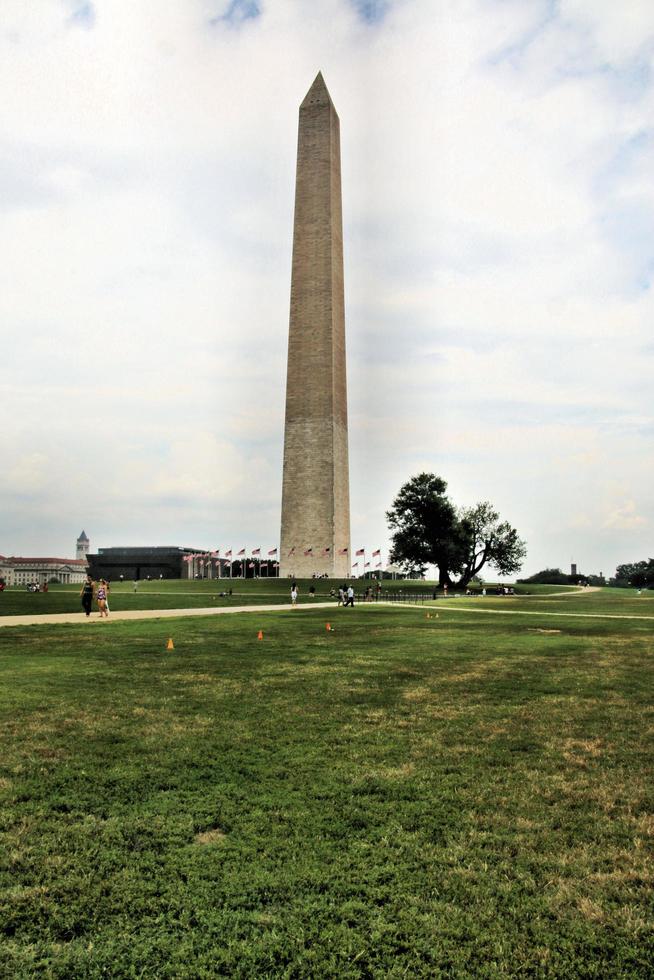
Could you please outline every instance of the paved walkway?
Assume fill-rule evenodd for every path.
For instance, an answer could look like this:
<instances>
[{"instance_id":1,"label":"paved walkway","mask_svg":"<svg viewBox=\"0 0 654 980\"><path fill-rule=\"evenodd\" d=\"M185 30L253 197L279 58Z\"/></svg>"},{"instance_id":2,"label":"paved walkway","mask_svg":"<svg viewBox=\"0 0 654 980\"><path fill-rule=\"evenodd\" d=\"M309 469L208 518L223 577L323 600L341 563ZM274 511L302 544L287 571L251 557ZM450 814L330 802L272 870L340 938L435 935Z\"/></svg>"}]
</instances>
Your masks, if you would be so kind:
<instances>
[{"instance_id":1,"label":"paved walkway","mask_svg":"<svg viewBox=\"0 0 654 980\"><path fill-rule=\"evenodd\" d=\"M287 603L258 605L171 609L119 611L111 612L108 619L103 619L95 612L88 618L82 613L70 613L6 616L0 618L0 627L67 624L89 626L96 624L104 627L113 622L153 619L162 619L198 616L210 616L240 613L296 612L318 609L337 611L338 607L334 601L300 603L295 609ZM375 603L358 603L357 608L373 609L377 606L399 609L426 610L433 614L441 611L487 615L610 619L654 621L654 615L577 612L483 608L449 603L445 600L440 600L435 604L426 606L417 603L403 602L386 602L382 600Z\"/></svg>"},{"instance_id":2,"label":"paved walkway","mask_svg":"<svg viewBox=\"0 0 654 980\"><path fill-rule=\"evenodd\" d=\"M199 616L211 616L225 614L291 611L293 607L286 603L276 604L196 608L118 611L110 613L109 618L101 619L95 610L88 619L84 613L69 613L26 615L12 615L0 617L0 627L63 624L83 624L89 626L95 624L105 626L113 622L148 619L160 619ZM317 609L336 609L335 601L304 603L296 606L294 611Z\"/></svg>"},{"instance_id":3,"label":"paved walkway","mask_svg":"<svg viewBox=\"0 0 654 980\"><path fill-rule=\"evenodd\" d=\"M427 607L429 611L437 612L442 610L465 613L488 615L554 617L576 618L619 619L626 619L654 621L654 615L571 612L563 611L529 610L478 608L474 608L470 606L461 606L447 605L440 601L435 605ZM402 605L411 608L426 608L407 603Z\"/></svg>"}]
</instances>

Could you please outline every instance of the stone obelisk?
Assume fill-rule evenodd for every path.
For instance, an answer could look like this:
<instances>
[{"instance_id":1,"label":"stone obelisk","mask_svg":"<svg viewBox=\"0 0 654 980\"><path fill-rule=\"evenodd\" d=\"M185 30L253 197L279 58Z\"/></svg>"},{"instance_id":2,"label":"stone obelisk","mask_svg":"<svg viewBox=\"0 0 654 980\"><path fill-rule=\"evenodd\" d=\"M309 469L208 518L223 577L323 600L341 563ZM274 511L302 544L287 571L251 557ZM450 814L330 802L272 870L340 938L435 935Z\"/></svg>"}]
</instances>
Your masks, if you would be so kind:
<instances>
[{"instance_id":1,"label":"stone obelisk","mask_svg":"<svg viewBox=\"0 0 654 980\"><path fill-rule=\"evenodd\" d=\"M320 72L300 106L299 119L289 334L283 477L280 555L280 576L306 577L328 573L332 577L347 577L350 569L350 533L342 222L339 119Z\"/></svg>"}]
</instances>

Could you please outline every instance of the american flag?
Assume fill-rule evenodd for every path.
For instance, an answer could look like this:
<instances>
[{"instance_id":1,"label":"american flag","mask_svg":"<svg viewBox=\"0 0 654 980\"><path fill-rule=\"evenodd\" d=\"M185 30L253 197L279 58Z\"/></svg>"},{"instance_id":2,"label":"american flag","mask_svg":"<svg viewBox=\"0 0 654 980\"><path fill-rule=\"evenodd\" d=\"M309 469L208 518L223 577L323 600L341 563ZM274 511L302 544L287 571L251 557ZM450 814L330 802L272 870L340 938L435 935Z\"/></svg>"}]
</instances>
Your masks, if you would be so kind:
<instances>
[{"instance_id":1,"label":"american flag","mask_svg":"<svg viewBox=\"0 0 654 980\"><path fill-rule=\"evenodd\" d=\"M225 552L225 557L231 559L232 555L232 549L229 549L229 550Z\"/></svg>"},{"instance_id":2,"label":"american flag","mask_svg":"<svg viewBox=\"0 0 654 980\"><path fill-rule=\"evenodd\" d=\"M220 550L219 549L211 553L211 557L214 558L218 558L220 554Z\"/></svg>"},{"instance_id":3,"label":"american flag","mask_svg":"<svg viewBox=\"0 0 654 980\"><path fill-rule=\"evenodd\" d=\"M268 555L271 556L273 556L277 554L277 548L271 549L273 550L268 551Z\"/></svg>"},{"instance_id":4,"label":"american flag","mask_svg":"<svg viewBox=\"0 0 654 980\"><path fill-rule=\"evenodd\" d=\"M193 556L191 555L185 555L182 559L186 562L190 562L193 560Z\"/></svg>"},{"instance_id":5,"label":"american flag","mask_svg":"<svg viewBox=\"0 0 654 980\"><path fill-rule=\"evenodd\" d=\"M370 562L366 562L364 566L366 568L370 567Z\"/></svg>"},{"instance_id":6,"label":"american flag","mask_svg":"<svg viewBox=\"0 0 654 980\"><path fill-rule=\"evenodd\" d=\"M257 548L252 551L252 556L259 555L260 555L260 548Z\"/></svg>"},{"instance_id":7,"label":"american flag","mask_svg":"<svg viewBox=\"0 0 654 980\"><path fill-rule=\"evenodd\" d=\"M311 555L313 550L312 547L310 547L304 551L304 555L307 556Z\"/></svg>"},{"instance_id":8,"label":"american flag","mask_svg":"<svg viewBox=\"0 0 654 980\"><path fill-rule=\"evenodd\" d=\"M290 557L294 555L295 553L295 547L292 547L288 553L288 557Z\"/></svg>"},{"instance_id":9,"label":"american flag","mask_svg":"<svg viewBox=\"0 0 654 980\"><path fill-rule=\"evenodd\" d=\"M327 556L329 555L331 550L330 547L325 547L322 554L323 556Z\"/></svg>"},{"instance_id":10,"label":"american flag","mask_svg":"<svg viewBox=\"0 0 654 980\"><path fill-rule=\"evenodd\" d=\"M382 566L382 562L378 562L375 567L377 568L381 568Z\"/></svg>"},{"instance_id":11,"label":"american flag","mask_svg":"<svg viewBox=\"0 0 654 980\"><path fill-rule=\"evenodd\" d=\"M248 564L248 568L253 569L255 566L256 565L252 562L249 562Z\"/></svg>"},{"instance_id":12,"label":"american flag","mask_svg":"<svg viewBox=\"0 0 654 980\"><path fill-rule=\"evenodd\" d=\"M363 548L356 550L355 554L357 555L355 556L363 556L365 553L365 549Z\"/></svg>"},{"instance_id":13,"label":"american flag","mask_svg":"<svg viewBox=\"0 0 654 980\"><path fill-rule=\"evenodd\" d=\"M380 549L378 549L372 552L372 557L375 557L380 556L381 552Z\"/></svg>"},{"instance_id":14,"label":"american flag","mask_svg":"<svg viewBox=\"0 0 654 980\"><path fill-rule=\"evenodd\" d=\"M347 555L348 552L348 548L343 548L338 551L339 556L342 556Z\"/></svg>"},{"instance_id":15,"label":"american flag","mask_svg":"<svg viewBox=\"0 0 654 980\"><path fill-rule=\"evenodd\" d=\"M357 568L359 563L358 564L358 561L352 565L352 568Z\"/></svg>"},{"instance_id":16,"label":"american flag","mask_svg":"<svg viewBox=\"0 0 654 980\"><path fill-rule=\"evenodd\" d=\"M247 549L243 548L238 552L237 556L243 556L246 554L246 550Z\"/></svg>"}]
</instances>

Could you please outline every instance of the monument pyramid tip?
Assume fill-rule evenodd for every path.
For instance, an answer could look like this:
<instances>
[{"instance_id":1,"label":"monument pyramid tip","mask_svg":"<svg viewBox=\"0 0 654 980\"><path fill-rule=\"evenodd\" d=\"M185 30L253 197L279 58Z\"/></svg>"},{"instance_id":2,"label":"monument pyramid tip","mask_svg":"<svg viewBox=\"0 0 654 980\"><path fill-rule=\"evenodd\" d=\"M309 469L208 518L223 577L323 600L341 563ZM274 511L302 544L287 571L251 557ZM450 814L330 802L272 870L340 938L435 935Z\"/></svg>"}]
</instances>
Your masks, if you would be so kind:
<instances>
[{"instance_id":1,"label":"monument pyramid tip","mask_svg":"<svg viewBox=\"0 0 654 980\"><path fill-rule=\"evenodd\" d=\"M331 99L321 71L318 72L310 88L301 104L301 108L314 104L331 104Z\"/></svg>"}]
</instances>

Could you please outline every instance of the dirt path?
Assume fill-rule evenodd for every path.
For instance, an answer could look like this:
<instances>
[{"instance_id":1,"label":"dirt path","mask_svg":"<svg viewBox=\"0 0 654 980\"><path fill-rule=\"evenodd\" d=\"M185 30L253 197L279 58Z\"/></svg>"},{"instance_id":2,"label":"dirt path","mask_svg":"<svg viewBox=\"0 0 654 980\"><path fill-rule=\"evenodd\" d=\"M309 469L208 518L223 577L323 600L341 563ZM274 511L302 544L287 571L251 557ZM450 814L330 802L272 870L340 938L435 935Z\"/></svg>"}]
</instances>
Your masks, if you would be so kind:
<instances>
[{"instance_id":1,"label":"dirt path","mask_svg":"<svg viewBox=\"0 0 654 980\"><path fill-rule=\"evenodd\" d=\"M84 613L71 613L10 616L0 617L0 628L21 626L62 624L91 626L98 625L105 628L113 622L119 622L150 619L162 619L204 616L226 615L240 613L297 612L319 609L337 611L335 601L303 603L294 608L287 604L278 604L176 609L119 611L110 613L109 619L100 619L95 611L88 620ZM373 609L377 606L415 610L427 610L432 613L443 611L487 615L610 619L654 621L654 615L569 612L559 611L474 608L470 606L447 604L441 599L436 605L425 606L417 603L394 603L381 601L373 604L358 603L357 608ZM590 588L582 591L589 592Z\"/></svg>"},{"instance_id":2,"label":"dirt path","mask_svg":"<svg viewBox=\"0 0 654 980\"><path fill-rule=\"evenodd\" d=\"M445 605L441 600L435 605L425 607L418 604L405 603L399 604L402 608L417 609L427 608L432 613L442 611L488 615L511 616L521 616L579 618L587 618L628 620L637 620L654 621L654 615L597 613L533 610L533 611L509 609L472 608L471 606L463 606Z\"/></svg>"},{"instance_id":3,"label":"dirt path","mask_svg":"<svg viewBox=\"0 0 654 980\"><path fill-rule=\"evenodd\" d=\"M108 619L101 619L95 611L88 619L84 613L69 613L26 615L17 615L0 617L0 627L39 625L74 624L89 626L96 624L105 627L113 622L148 619L161 619L194 616L209 616L239 613L252 613L288 611L300 611L314 609L337 609L335 602L314 602L301 604L294 608L288 604L279 604L173 609L119 611L111 612Z\"/></svg>"},{"instance_id":4,"label":"dirt path","mask_svg":"<svg viewBox=\"0 0 654 980\"><path fill-rule=\"evenodd\" d=\"M586 587L576 587L567 591L547 594L543 595L524 593L512 596L511 598L539 600L548 600L576 596L581 594L586 595L592 593L601 591L601 587L596 587L588 586ZM493 597L491 592L490 597Z\"/></svg>"}]
</instances>

